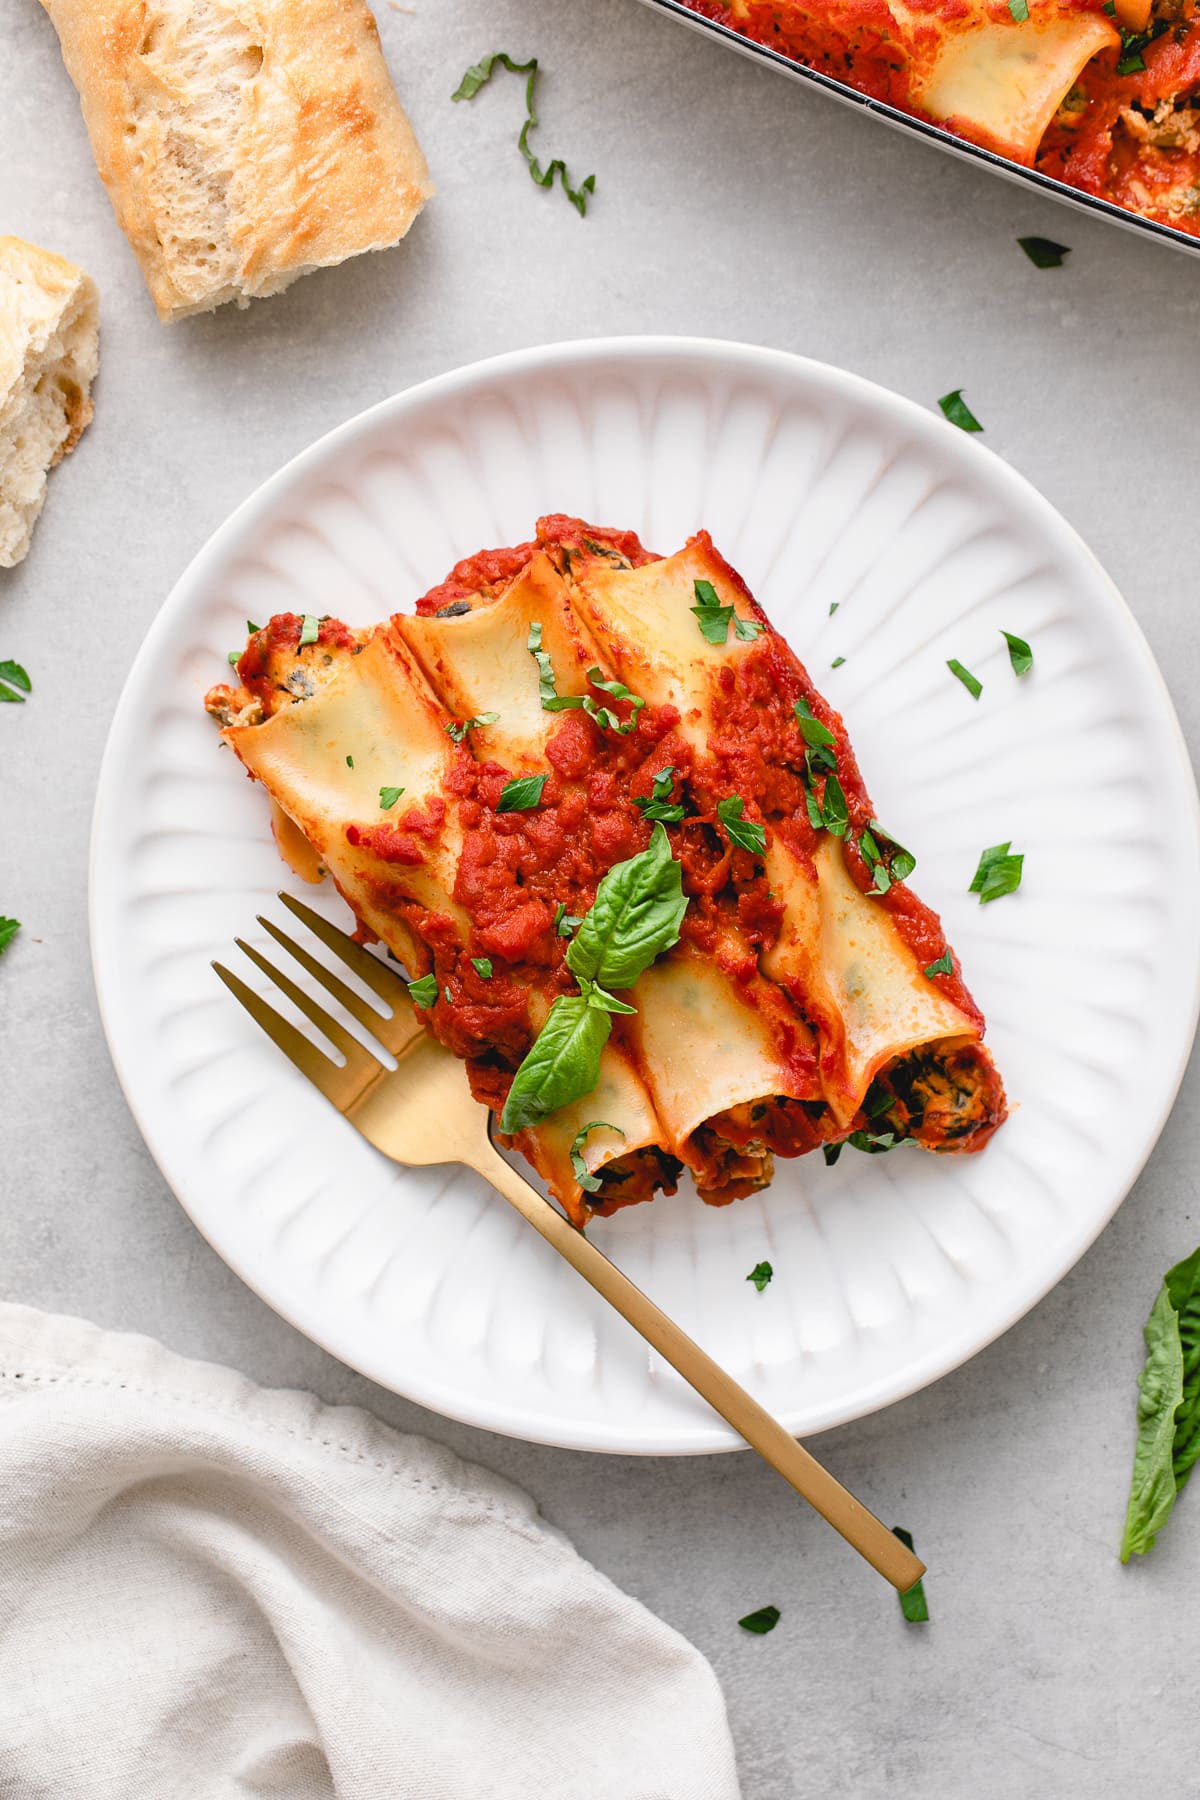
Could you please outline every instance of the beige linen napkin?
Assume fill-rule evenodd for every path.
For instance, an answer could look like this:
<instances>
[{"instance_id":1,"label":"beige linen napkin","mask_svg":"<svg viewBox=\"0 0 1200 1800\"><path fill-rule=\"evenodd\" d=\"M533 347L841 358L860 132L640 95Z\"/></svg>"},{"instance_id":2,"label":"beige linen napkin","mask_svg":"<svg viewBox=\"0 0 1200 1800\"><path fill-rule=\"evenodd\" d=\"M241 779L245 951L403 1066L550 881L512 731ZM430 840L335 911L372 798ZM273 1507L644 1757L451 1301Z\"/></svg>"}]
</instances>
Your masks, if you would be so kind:
<instances>
[{"instance_id":1,"label":"beige linen napkin","mask_svg":"<svg viewBox=\"0 0 1200 1800\"><path fill-rule=\"evenodd\" d=\"M5 1800L409 1800L736 1800L738 1791L722 1698L710 1668L692 1647L582 1560L518 1489L423 1439L399 1436L362 1410L326 1407L305 1393L262 1390L231 1370L178 1358L151 1340L0 1304L0 1795Z\"/></svg>"}]
</instances>

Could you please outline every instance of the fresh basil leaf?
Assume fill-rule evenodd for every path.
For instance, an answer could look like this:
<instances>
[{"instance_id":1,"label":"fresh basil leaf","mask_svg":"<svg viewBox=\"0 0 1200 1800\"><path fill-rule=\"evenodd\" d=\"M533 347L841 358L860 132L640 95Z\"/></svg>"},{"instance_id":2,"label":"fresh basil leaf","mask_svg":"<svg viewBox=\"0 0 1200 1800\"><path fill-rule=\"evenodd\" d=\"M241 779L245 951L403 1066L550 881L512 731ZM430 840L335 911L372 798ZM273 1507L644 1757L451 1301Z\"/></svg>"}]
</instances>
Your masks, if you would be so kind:
<instances>
[{"instance_id":1,"label":"fresh basil leaf","mask_svg":"<svg viewBox=\"0 0 1200 1800\"><path fill-rule=\"evenodd\" d=\"M580 979L580 988L589 1006L611 1014L632 1015L637 1012L635 1007L618 999L596 983L584 977Z\"/></svg>"},{"instance_id":2,"label":"fresh basil leaf","mask_svg":"<svg viewBox=\"0 0 1200 1800\"><path fill-rule=\"evenodd\" d=\"M349 769L353 770L355 768L353 755L348 753L345 759L346 765Z\"/></svg>"},{"instance_id":3,"label":"fresh basil leaf","mask_svg":"<svg viewBox=\"0 0 1200 1800\"><path fill-rule=\"evenodd\" d=\"M609 1014L590 1006L583 994L557 997L537 1038L518 1069L501 1114L500 1129L509 1134L537 1124L559 1108L591 1093L599 1080L601 1054L612 1030Z\"/></svg>"},{"instance_id":4,"label":"fresh basil leaf","mask_svg":"<svg viewBox=\"0 0 1200 1800\"><path fill-rule=\"evenodd\" d=\"M773 1277L773 1267L769 1261L760 1261L746 1278L755 1285L757 1292L762 1293Z\"/></svg>"},{"instance_id":5,"label":"fresh basil leaf","mask_svg":"<svg viewBox=\"0 0 1200 1800\"><path fill-rule=\"evenodd\" d=\"M410 996L422 1010L430 1010L434 1005L438 997L438 983L435 975L431 973L407 984Z\"/></svg>"},{"instance_id":6,"label":"fresh basil leaf","mask_svg":"<svg viewBox=\"0 0 1200 1800\"><path fill-rule=\"evenodd\" d=\"M680 823L685 816L684 804L672 800L675 770L673 766L669 766L655 773L651 795L634 797L633 803L648 821L659 821L665 823Z\"/></svg>"},{"instance_id":7,"label":"fresh basil leaf","mask_svg":"<svg viewBox=\"0 0 1200 1800\"><path fill-rule=\"evenodd\" d=\"M386 786L379 789L379 802L381 810L389 810L394 807L398 800L405 792L405 788L401 786Z\"/></svg>"},{"instance_id":8,"label":"fresh basil leaf","mask_svg":"<svg viewBox=\"0 0 1200 1800\"><path fill-rule=\"evenodd\" d=\"M970 410L962 399L962 388L951 391L938 399L937 403L943 414L950 423L967 432L983 432L983 427Z\"/></svg>"},{"instance_id":9,"label":"fresh basil leaf","mask_svg":"<svg viewBox=\"0 0 1200 1800\"><path fill-rule=\"evenodd\" d=\"M948 659L946 666L977 701L983 691L981 682L957 659Z\"/></svg>"},{"instance_id":10,"label":"fresh basil leaf","mask_svg":"<svg viewBox=\"0 0 1200 1800\"><path fill-rule=\"evenodd\" d=\"M839 656L831 662L831 669L837 669L845 663L846 659L844 656Z\"/></svg>"},{"instance_id":11,"label":"fresh basil leaf","mask_svg":"<svg viewBox=\"0 0 1200 1800\"><path fill-rule=\"evenodd\" d=\"M689 901L682 891L682 868L672 854L666 830L661 823L655 823L649 848L628 860L613 866L599 883L594 904L584 918L568 950L566 960L577 979L602 983L606 989L628 989L654 960L678 941L679 929Z\"/></svg>"},{"instance_id":12,"label":"fresh basil leaf","mask_svg":"<svg viewBox=\"0 0 1200 1800\"><path fill-rule=\"evenodd\" d=\"M1026 23L1029 18L1029 11L1028 0L1008 0L1008 8L1014 21L1018 23Z\"/></svg>"},{"instance_id":13,"label":"fresh basil leaf","mask_svg":"<svg viewBox=\"0 0 1200 1800\"><path fill-rule=\"evenodd\" d=\"M759 822L744 818L744 800L739 796L730 796L718 802L716 810L719 819L731 843L758 856L765 855L766 841L765 827Z\"/></svg>"},{"instance_id":14,"label":"fresh basil leaf","mask_svg":"<svg viewBox=\"0 0 1200 1800\"><path fill-rule=\"evenodd\" d=\"M837 837L844 837L848 829L849 817L847 801L838 776L831 772L826 776L822 805L822 821L825 828Z\"/></svg>"},{"instance_id":15,"label":"fresh basil leaf","mask_svg":"<svg viewBox=\"0 0 1200 1800\"><path fill-rule=\"evenodd\" d=\"M18 920L0 915L0 954L4 951L15 937L21 928Z\"/></svg>"},{"instance_id":16,"label":"fresh basil leaf","mask_svg":"<svg viewBox=\"0 0 1200 1800\"><path fill-rule=\"evenodd\" d=\"M1165 1277L1165 1285L1178 1318L1183 1360L1183 1399L1176 1416L1173 1461L1177 1490L1182 1490L1200 1453L1200 1248L1192 1256L1174 1266Z\"/></svg>"},{"instance_id":17,"label":"fresh basil leaf","mask_svg":"<svg viewBox=\"0 0 1200 1800\"><path fill-rule=\"evenodd\" d=\"M1035 236L1025 236L1016 240L1031 262L1039 269L1062 267L1064 257L1070 253L1070 248L1043 237ZM1111 13L1114 9L1113 0L1103 9Z\"/></svg>"},{"instance_id":18,"label":"fresh basil leaf","mask_svg":"<svg viewBox=\"0 0 1200 1800\"><path fill-rule=\"evenodd\" d=\"M1023 868L1023 853L1011 854L1011 841L987 849L981 853L977 870L969 886L968 892L979 893L981 905L1017 890L1021 884Z\"/></svg>"},{"instance_id":19,"label":"fresh basil leaf","mask_svg":"<svg viewBox=\"0 0 1200 1800\"><path fill-rule=\"evenodd\" d=\"M1183 1399L1183 1356L1178 1317L1165 1282L1160 1290L1143 1331L1147 1354L1138 1382L1138 1428L1130 1490L1120 1553L1122 1562L1128 1562L1130 1555L1148 1553L1172 1511L1178 1490L1174 1470L1175 1415Z\"/></svg>"},{"instance_id":20,"label":"fresh basil leaf","mask_svg":"<svg viewBox=\"0 0 1200 1800\"><path fill-rule=\"evenodd\" d=\"M491 980L493 973L493 965L491 960L486 958L471 958L471 963L478 976L484 980Z\"/></svg>"},{"instance_id":21,"label":"fresh basil leaf","mask_svg":"<svg viewBox=\"0 0 1200 1800\"><path fill-rule=\"evenodd\" d=\"M1029 672L1033 666L1033 655L1030 645L1020 637L1002 630L1001 634L1005 639L1009 649L1010 661L1014 674L1019 677Z\"/></svg>"},{"instance_id":22,"label":"fresh basil leaf","mask_svg":"<svg viewBox=\"0 0 1200 1800\"><path fill-rule=\"evenodd\" d=\"M462 743L471 730L492 725L499 721L500 716L499 712L488 712L470 719L449 721L443 728L455 743Z\"/></svg>"},{"instance_id":23,"label":"fresh basil leaf","mask_svg":"<svg viewBox=\"0 0 1200 1800\"><path fill-rule=\"evenodd\" d=\"M928 1622L930 1617L922 1579L918 1580L912 1587L898 1596L903 1616L906 1621L912 1623ZM899 1527L892 1527L893 1534L911 1551L915 1550L912 1537L906 1529Z\"/></svg>"},{"instance_id":24,"label":"fresh basil leaf","mask_svg":"<svg viewBox=\"0 0 1200 1800\"><path fill-rule=\"evenodd\" d=\"M940 956L923 970L926 979L931 979L938 975L953 975L954 970L951 951L949 947Z\"/></svg>"},{"instance_id":25,"label":"fresh basil leaf","mask_svg":"<svg viewBox=\"0 0 1200 1800\"><path fill-rule=\"evenodd\" d=\"M534 809L540 804L544 786L549 777L547 772L540 775L510 779L502 789L496 809L497 813L515 812Z\"/></svg>"},{"instance_id":26,"label":"fresh basil leaf","mask_svg":"<svg viewBox=\"0 0 1200 1800\"><path fill-rule=\"evenodd\" d=\"M569 915L566 911L565 903L560 902L557 907L554 922L554 929L557 935L567 938L571 937L582 923L582 916Z\"/></svg>"},{"instance_id":27,"label":"fresh basil leaf","mask_svg":"<svg viewBox=\"0 0 1200 1800\"><path fill-rule=\"evenodd\" d=\"M527 75L525 99L527 116L518 140L518 149L526 162L532 181L544 188L551 188L557 175L567 197L581 216L586 216L588 197L595 192L595 175L589 175L577 189L571 187L565 162L558 157L543 168L529 147L529 133L539 125L533 101L539 66L536 57L520 63L504 52L490 54L468 69L451 97L453 101L471 100L490 79L496 64L501 65L511 73Z\"/></svg>"},{"instance_id":28,"label":"fresh basil leaf","mask_svg":"<svg viewBox=\"0 0 1200 1800\"><path fill-rule=\"evenodd\" d=\"M633 710L629 718L623 722L610 709L597 706L590 696L584 698L584 707L602 729L614 731L621 735L628 735L635 727L640 713L647 703L644 699L635 695L626 685L616 679L610 680L604 679L600 667L594 666L587 670L587 676L590 683L615 698L630 702Z\"/></svg>"},{"instance_id":29,"label":"fresh basil leaf","mask_svg":"<svg viewBox=\"0 0 1200 1800\"><path fill-rule=\"evenodd\" d=\"M837 741L834 733L814 717L807 701L803 697L794 703L793 711L803 738L809 748L835 748Z\"/></svg>"},{"instance_id":30,"label":"fresh basil leaf","mask_svg":"<svg viewBox=\"0 0 1200 1800\"><path fill-rule=\"evenodd\" d=\"M764 630L764 625L754 620L745 618L735 613L734 620L735 637L739 640L746 642L754 642Z\"/></svg>"},{"instance_id":31,"label":"fresh basil leaf","mask_svg":"<svg viewBox=\"0 0 1200 1800\"><path fill-rule=\"evenodd\" d=\"M606 1129L614 1132L624 1140L625 1134L620 1128L605 1121L594 1120L582 1127L572 1142L569 1154L573 1172L579 1185L585 1192L594 1193L600 1190L602 1184L599 1176L590 1172L584 1159L583 1150L590 1133L598 1129Z\"/></svg>"},{"instance_id":32,"label":"fresh basil leaf","mask_svg":"<svg viewBox=\"0 0 1200 1800\"><path fill-rule=\"evenodd\" d=\"M320 622L318 618L312 615L304 614L302 620L302 626L299 641L299 647L302 648L315 643L319 641Z\"/></svg>"},{"instance_id":33,"label":"fresh basil leaf","mask_svg":"<svg viewBox=\"0 0 1200 1800\"><path fill-rule=\"evenodd\" d=\"M772 1604L740 1618L738 1623L741 1628L755 1635L764 1635L773 1630L778 1623L781 1616L780 1609Z\"/></svg>"}]
</instances>

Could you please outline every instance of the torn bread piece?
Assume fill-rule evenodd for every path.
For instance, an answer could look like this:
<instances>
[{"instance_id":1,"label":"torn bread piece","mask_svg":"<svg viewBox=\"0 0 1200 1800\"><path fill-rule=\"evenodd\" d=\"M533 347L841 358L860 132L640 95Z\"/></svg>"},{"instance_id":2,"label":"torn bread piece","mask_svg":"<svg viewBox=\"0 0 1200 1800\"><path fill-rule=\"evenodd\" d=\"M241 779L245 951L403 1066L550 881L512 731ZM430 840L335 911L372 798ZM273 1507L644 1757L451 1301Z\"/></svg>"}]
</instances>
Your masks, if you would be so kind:
<instances>
[{"instance_id":1,"label":"torn bread piece","mask_svg":"<svg viewBox=\"0 0 1200 1800\"><path fill-rule=\"evenodd\" d=\"M433 191L425 161L391 83L374 18L364 0L42 0L59 35L64 61L78 92L97 167L138 260L161 318L170 321L279 292L303 273L399 242Z\"/></svg>"},{"instance_id":2,"label":"torn bread piece","mask_svg":"<svg viewBox=\"0 0 1200 1800\"><path fill-rule=\"evenodd\" d=\"M73 449L94 415L89 389L98 369L98 294L92 279L65 259L11 236L0 237L0 568L12 568L24 559L45 498L48 471Z\"/></svg>"}]
</instances>

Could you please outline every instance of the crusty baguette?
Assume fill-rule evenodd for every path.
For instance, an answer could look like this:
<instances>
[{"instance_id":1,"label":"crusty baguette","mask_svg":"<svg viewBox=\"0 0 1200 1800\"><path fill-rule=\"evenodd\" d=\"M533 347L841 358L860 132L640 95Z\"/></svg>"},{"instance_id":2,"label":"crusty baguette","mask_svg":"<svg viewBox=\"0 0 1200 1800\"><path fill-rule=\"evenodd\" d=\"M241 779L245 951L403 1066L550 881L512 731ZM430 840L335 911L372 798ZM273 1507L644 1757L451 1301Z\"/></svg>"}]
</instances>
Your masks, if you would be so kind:
<instances>
[{"instance_id":1,"label":"crusty baguette","mask_svg":"<svg viewBox=\"0 0 1200 1800\"><path fill-rule=\"evenodd\" d=\"M66 66L77 87L98 170L139 261L161 319L172 320L280 291L300 275L400 241L433 191L424 158L391 84L373 15L363 0L42 0L58 32Z\"/></svg>"},{"instance_id":2,"label":"crusty baguette","mask_svg":"<svg viewBox=\"0 0 1200 1800\"><path fill-rule=\"evenodd\" d=\"M14 237L0 237L0 568L12 568L24 558L45 499L48 470L72 450L94 415L89 390L98 368L98 297L94 282L71 262Z\"/></svg>"}]
</instances>

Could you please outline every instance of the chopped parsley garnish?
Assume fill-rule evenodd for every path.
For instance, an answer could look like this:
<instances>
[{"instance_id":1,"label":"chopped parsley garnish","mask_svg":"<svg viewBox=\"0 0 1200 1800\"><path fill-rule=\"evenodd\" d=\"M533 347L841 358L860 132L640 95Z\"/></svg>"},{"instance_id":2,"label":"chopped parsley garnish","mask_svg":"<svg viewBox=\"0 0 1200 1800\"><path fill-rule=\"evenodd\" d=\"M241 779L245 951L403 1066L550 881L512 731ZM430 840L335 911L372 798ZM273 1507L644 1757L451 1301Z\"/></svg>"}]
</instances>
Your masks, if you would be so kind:
<instances>
[{"instance_id":1,"label":"chopped parsley garnish","mask_svg":"<svg viewBox=\"0 0 1200 1800\"><path fill-rule=\"evenodd\" d=\"M31 692L31 683L29 675L21 665L11 660L0 661L0 703L24 703L24 697Z\"/></svg>"},{"instance_id":2,"label":"chopped parsley garnish","mask_svg":"<svg viewBox=\"0 0 1200 1800\"><path fill-rule=\"evenodd\" d=\"M844 656L839 656L831 662L831 669L837 669L845 663L846 659Z\"/></svg>"},{"instance_id":3,"label":"chopped parsley garnish","mask_svg":"<svg viewBox=\"0 0 1200 1800\"><path fill-rule=\"evenodd\" d=\"M755 1285L757 1292L762 1293L773 1277L773 1267L769 1261L760 1261L746 1278Z\"/></svg>"},{"instance_id":4,"label":"chopped parsley garnish","mask_svg":"<svg viewBox=\"0 0 1200 1800\"><path fill-rule=\"evenodd\" d=\"M697 604L691 608L702 634L711 645L722 646L727 643L730 621L734 623L736 639L751 643L762 633L763 625L737 615L733 604L723 605L713 584L707 580L695 579L694 593Z\"/></svg>"},{"instance_id":5,"label":"chopped parsley garnish","mask_svg":"<svg viewBox=\"0 0 1200 1800\"><path fill-rule=\"evenodd\" d=\"M983 427L962 399L962 388L951 391L938 399L937 403L945 418L952 424L967 432L983 432Z\"/></svg>"},{"instance_id":6,"label":"chopped parsley garnish","mask_svg":"<svg viewBox=\"0 0 1200 1800\"><path fill-rule=\"evenodd\" d=\"M1033 666L1033 655L1030 644L1014 634L1002 630L1001 634L1005 639L1008 646L1011 664L1014 674L1019 677L1029 672Z\"/></svg>"},{"instance_id":7,"label":"chopped parsley garnish","mask_svg":"<svg viewBox=\"0 0 1200 1800\"><path fill-rule=\"evenodd\" d=\"M1065 256L1070 254L1070 248L1039 236L1025 236L1016 240L1031 262L1039 269L1062 267ZM1103 9L1111 14L1114 10L1113 0Z\"/></svg>"},{"instance_id":8,"label":"chopped parsley garnish","mask_svg":"<svg viewBox=\"0 0 1200 1800\"><path fill-rule=\"evenodd\" d=\"M408 983L408 989L411 997L422 1010L429 1010L435 1005L438 995L438 984L435 975L431 973L421 978Z\"/></svg>"},{"instance_id":9,"label":"chopped parsley garnish","mask_svg":"<svg viewBox=\"0 0 1200 1800\"><path fill-rule=\"evenodd\" d=\"M355 766L354 763L354 759L352 754L347 754L345 759L346 765L349 769L353 770Z\"/></svg>"},{"instance_id":10,"label":"chopped parsley garnish","mask_svg":"<svg viewBox=\"0 0 1200 1800\"><path fill-rule=\"evenodd\" d=\"M547 772L539 775L511 779L504 785L495 810L500 813L530 810L536 808L540 803L544 786L549 777Z\"/></svg>"},{"instance_id":11,"label":"chopped parsley garnish","mask_svg":"<svg viewBox=\"0 0 1200 1800\"><path fill-rule=\"evenodd\" d=\"M760 856L764 854L766 845L765 828L760 822L744 819L744 800L739 796L730 796L718 802L716 812L732 844Z\"/></svg>"},{"instance_id":12,"label":"chopped parsley garnish","mask_svg":"<svg viewBox=\"0 0 1200 1800\"><path fill-rule=\"evenodd\" d=\"M885 894L895 882L906 880L916 867L916 860L912 853L896 842L880 825L878 820L872 819L867 829L859 837L859 850L868 869L872 874L874 891Z\"/></svg>"},{"instance_id":13,"label":"chopped parsley garnish","mask_svg":"<svg viewBox=\"0 0 1200 1800\"><path fill-rule=\"evenodd\" d=\"M614 1132L624 1140L625 1134L620 1128L605 1121L595 1120L582 1127L573 1140L569 1152L572 1169L580 1186L585 1192L596 1193L601 1187L601 1178L590 1172L584 1159L583 1150L590 1133L598 1129L606 1129Z\"/></svg>"},{"instance_id":14,"label":"chopped parsley garnish","mask_svg":"<svg viewBox=\"0 0 1200 1800\"><path fill-rule=\"evenodd\" d=\"M828 611L828 616L832 617L839 609L840 603L835 601L830 603Z\"/></svg>"},{"instance_id":15,"label":"chopped parsley garnish","mask_svg":"<svg viewBox=\"0 0 1200 1800\"><path fill-rule=\"evenodd\" d=\"M649 796L634 796L633 803L642 813L645 820L673 824L681 822L686 814L683 803L672 801L675 767L669 766L655 773L652 791Z\"/></svg>"},{"instance_id":16,"label":"chopped parsley garnish","mask_svg":"<svg viewBox=\"0 0 1200 1800\"><path fill-rule=\"evenodd\" d=\"M394 807L398 800L406 790L403 786L384 786L379 789L379 802L381 810L389 810Z\"/></svg>"},{"instance_id":17,"label":"chopped parsley garnish","mask_svg":"<svg viewBox=\"0 0 1200 1800\"><path fill-rule=\"evenodd\" d=\"M20 921L0 915L0 954L4 951L12 941L20 929Z\"/></svg>"},{"instance_id":18,"label":"chopped parsley garnish","mask_svg":"<svg viewBox=\"0 0 1200 1800\"><path fill-rule=\"evenodd\" d=\"M516 1132L539 1123L552 1112L592 1092L600 1079L600 1059L612 1029L612 1013L633 1011L609 990L630 989L649 966L676 943L689 900L682 890L682 869L672 853L664 826L655 823L648 849L609 869L597 887L595 900L566 951L566 962L581 991L559 996L515 1075L499 1121L503 1132Z\"/></svg>"},{"instance_id":19,"label":"chopped parsley garnish","mask_svg":"<svg viewBox=\"0 0 1200 1800\"><path fill-rule=\"evenodd\" d=\"M320 622L318 618L312 615L304 614L302 621L302 626L299 641L299 647L302 648L317 642L319 638Z\"/></svg>"},{"instance_id":20,"label":"chopped parsley garnish","mask_svg":"<svg viewBox=\"0 0 1200 1800\"><path fill-rule=\"evenodd\" d=\"M903 1616L906 1621L912 1623L928 1622L930 1617L923 1586L923 1582L920 1578L912 1587L898 1596ZM908 1531L900 1527L892 1527L893 1533L911 1552L914 1548L912 1537Z\"/></svg>"},{"instance_id":21,"label":"chopped parsley garnish","mask_svg":"<svg viewBox=\"0 0 1200 1800\"><path fill-rule=\"evenodd\" d=\"M927 979L932 979L938 975L953 975L953 961L950 949L948 946L940 957L924 968L924 974Z\"/></svg>"},{"instance_id":22,"label":"chopped parsley garnish","mask_svg":"<svg viewBox=\"0 0 1200 1800\"><path fill-rule=\"evenodd\" d=\"M466 71L459 86L451 97L453 101L471 100L489 80L495 66L499 64L512 73L527 75L525 100L527 116L518 140L518 147L527 164L531 178L538 186L552 188L556 176L560 178L563 191L581 216L586 216L588 196L595 192L595 175L589 175L577 189L571 187L565 162L558 157L543 168L529 147L529 134L539 124L533 101L539 65L535 57L521 64L502 51L487 56Z\"/></svg>"},{"instance_id":23,"label":"chopped parsley garnish","mask_svg":"<svg viewBox=\"0 0 1200 1800\"><path fill-rule=\"evenodd\" d=\"M1008 7L1013 20L1018 23L1028 22L1029 12L1028 0L1008 0Z\"/></svg>"},{"instance_id":24,"label":"chopped parsley garnish","mask_svg":"<svg viewBox=\"0 0 1200 1800\"><path fill-rule=\"evenodd\" d=\"M501 716L496 712L488 712L466 720L454 720L445 724L444 729L455 743L462 743L471 730L495 724Z\"/></svg>"},{"instance_id":25,"label":"chopped parsley garnish","mask_svg":"<svg viewBox=\"0 0 1200 1800\"><path fill-rule=\"evenodd\" d=\"M491 980L493 973L493 965L490 959L484 958L471 958L471 963L478 976L484 980Z\"/></svg>"},{"instance_id":26,"label":"chopped parsley garnish","mask_svg":"<svg viewBox=\"0 0 1200 1800\"><path fill-rule=\"evenodd\" d=\"M977 871L967 891L979 894L981 905L1017 890L1021 884L1023 865L1023 854L1011 854L1011 841L987 849L981 854Z\"/></svg>"},{"instance_id":27,"label":"chopped parsley garnish","mask_svg":"<svg viewBox=\"0 0 1200 1800\"><path fill-rule=\"evenodd\" d=\"M582 922L582 916L571 915L567 913L565 903L560 902L557 907L554 922L554 929L557 935L567 938L571 937L578 928Z\"/></svg>"},{"instance_id":28,"label":"chopped parsley garnish","mask_svg":"<svg viewBox=\"0 0 1200 1800\"><path fill-rule=\"evenodd\" d=\"M849 821L848 807L844 791L837 775L831 772L826 776L821 808L821 823L835 836L844 837L848 829Z\"/></svg>"},{"instance_id":29,"label":"chopped parsley garnish","mask_svg":"<svg viewBox=\"0 0 1200 1800\"><path fill-rule=\"evenodd\" d=\"M781 1616L780 1610L775 1605L769 1605L739 1619L738 1623L741 1628L755 1635L764 1635L773 1630L778 1623Z\"/></svg>"},{"instance_id":30,"label":"chopped parsley garnish","mask_svg":"<svg viewBox=\"0 0 1200 1800\"><path fill-rule=\"evenodd\" d=\"M950 671L962 684L977 701L983 690L981 682L957 659L949 659L946 665Z\"/></svg>"}]
</instances>

